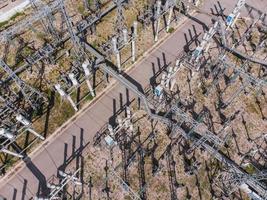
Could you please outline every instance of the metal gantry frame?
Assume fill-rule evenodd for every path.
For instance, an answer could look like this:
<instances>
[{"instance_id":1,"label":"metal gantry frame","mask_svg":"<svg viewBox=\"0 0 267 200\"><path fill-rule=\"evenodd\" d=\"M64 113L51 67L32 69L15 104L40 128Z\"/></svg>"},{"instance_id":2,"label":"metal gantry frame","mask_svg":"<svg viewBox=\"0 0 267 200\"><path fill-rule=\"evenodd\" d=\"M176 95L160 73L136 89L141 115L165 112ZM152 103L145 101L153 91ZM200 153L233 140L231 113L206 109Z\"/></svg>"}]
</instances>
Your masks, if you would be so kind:
<instances>
[{"instance_id":1,"label":"metal gantry frame","mask_svg":"<svg viewBox=\"0 0 267 200\"><path fill-rule=\"evenodd\" d=\"M50 15L53 11L59 8L61 0L55 0L47 7L44 8L46 9L38 9L33 15L28 17L27 19L23 20L19 23L4 30L0 33L0 42L4 42L11 39L17 34L28 28L38 21L39 21ZM39 0L32 0L32 2L39 2Z\"/></svg>"},{"instance_id":2,"label":"metal gantry frame","mask_svg":"<svg viewBox=\"0 0 267 200\"><path fill-rule=\"evenodd\" d=\"M116 7L116 11L117 11L116 16L115 29L117 34L118 32L119 36L123 34L123 30L125 30L126 29L124 13L123 6L124 1L122 0L113 0L114 4L115 3Z\"/></svg>"},{"instance_id":3,"label":"metal gantry frame","mask_svg":"<svg viewBox=\"0 0 267 200\"><path fill-rule=\"evenodd\" d=\"M222 135L217 135L208 130L206 126L204 126L206 128L202 131L204 131L204 133L201 133L200 130L196 130L199 129L197 128L201 126L203 127L204 124L195 120L182 110L178 105L178 103L175 104L177 105L172 106L171 111L173 113L179 116L179 117L181 121L179 124L182 125L183 123L190 124L190 126L189 137L195 137L194 136L194 134L198 134L200 137L198 140L196 137L196 143L195 141L189 150L189 152L191 152L196 148L200 146L201 146L202 143L209 142L214 148L218 149L224 145L226 141L228 133L220 134ZM199 120L201 121L201 115Z\"/></svg>"},{"instance_id":4,"label":"metal gantry frame","mask_svg":"<svg viewBox=\"0 0 267 200\"><path fill-rule=\"evenodd\" d=\"M59 35L55 29L54 25L53 21L54 22L53 10L46 4L40 0L30 0L31 5L37 12L41 9L46 10L47 12L45 17L40 19L43 26L47 33L51 34L57 41L60 41L60 39Z\"/></svg>"},{"instance_id":5,"label":"metal gantry frame","mask_svg":"<svg viewBox=\"0 0 267 200\"><path fill-rule=\"evenodd\" d=\"M5 73L13 80L17 87L19 92L21 92L26 101L28 102L33 109L37 109L40 102L40 101L44 101L48 99L47 98L42 92L40 92L27 84L16 75L5 62L1 59L0 60L0 69L4 70ZM4 83L0 84L3 86ZM11 84L10 82L9 84Z\"/></svg>"},{"instance_id":6,"label":"metal gantry frame","mask_svg":"<svg viewBox=\"0 0 267 200\"><path fill-rule=\"evenodd\" d=\"M181 11L182 4L182 0L166 0L168 1L157 0L154 5L148 5L148 6L144 8L144 12L139 14L138 17L138 21L145 27L146 27L151 24L153 24L155 34L154 35L154 41L157 42L159 38L160 27L161 25L161 20L162 16L166 16L167 14L166 27L166 32L169 32L171 23L173 20L173 15L175 10L177 10ZM177 21L177 17L175 20Z\"/></svg>"},{"instance_id":7,"label":"metal gantry frame","mask_svg":"<svg viewBox=\"0 0 267 200\"><path fill-rule=\"evenodd\" d=\"M181 64L180 59L176 59L178 60L175 60L175 64L171 63L167 70L167 72L163 72L161 76L160 82L159 84L155 86L152 99L149 101L153 101L153 106L154 104L156 108L156 112L160 110L167 105L166 105L169 98L172 98L172 93L174 92L174 88L177 83L176 77L177 79L177 74L181 68Z\"/></svg>"},{"instance_id":8,"label":"metal gantry frame","mask_svg":"<svg viewBox=\"0 0 267 200\"><path fill-rule=\"evenodd\" d=\"M191 63L195 66L195 65L197 66L196 71L198 71L200 69L201 65L201 63L200 61L199 63L199 59L204 56L203 53L208 52L211 42L211 40L217 31L218 31L219 23L217 20L210 29L205 33L204 34L202 39L200 43L193 52L190 60L188 61Z\"/></svg>"},{"instance_id":9,"label":"metal gantry frame","mask_svg":"<svg viewBox=\"0 0 267 200\"><path fill-rule=\"evenodd\" d=\"M4 142L1 142L1 152L17 157L21 158L24 156L25 152L32 144L20 150L15 142L25 136L25 132L30 132L38 138L43 140L44 138L33 129L30 117L32 113L28 113L28 109L18 107L18 101L25 101L31 108L36 110L44 101L48 101L46 95L38 90L29 85L18 77L19 73L32 66L39 64L37 63L46 59L51 59L51 56L62 42L66 41L70 38L74 45L74 49L78 58L77 64L73 67L67 77L68 81L71 86L68 91L63 94L68 97L68 92L72 89L76 88L84 81L85 81L89 89L91 96L95 96L93 88L90 82L91 74L91 63L86 59L82 61L81 57L85 57L85 53L78 37L79 32L75 30L68 15L63 0L56 0L49 4L48 5L38 0L32 0L31 4L34 8L34 14L16 24L8 28L0 33L0 42L6 42L12 40L15 36L24 30L33 26L36 22L41 21L46 31L50 33L54 39L51 43L47 43L31 55L25 58L25 64L19 67L13 71L3 60L0 60L0 66L5 75L3 75L3 80L1 80L1 117L3 119L0 126L1 128L1 138ZM57 11L62 12L68 32L67 36L59 38L53 23L54 15ZM99 15L99 18L85 25L90 26L101 18ZM113 6L107 9L103 14L110 12L115 7ZM9 150L10 146L14 148L16 145L15 152ZM15 87L11 87L11 82L14 82ZM80 74L78 78L76 73L78 70ZM77 108L75 104L73 108ZM86 28L84 26L82 30Z\"/></svg>"},{"instance_id":10,"label":"metal gantry frame","mask_svg":"<svg viewBox=\"0 0 267 200\"><path fill-rule=\"evenodd\" d=\"M28 105L34 110L38 109L47 98L43 93L32 87L19 78L16 71L11 70L11 68L2 60L0 60L0 66L2 71L6 73L5 78L7 79L0 83L4 89L4 84L9 84L8 90L12 90L11 94L14 96L10 98L6 94L0 97L4 107L1 108L2 112L1 115L5 114L4 113L8 114L7 119L3 116L1 117L5 120L1 122L1 136L4 140L1 145L1 152L3 152L20 158L24 156L25 150L30 146L28 146L22 150L17 148L15 149L20 151L20 153L15 153L7 149L16 143L16 140L22 137L24 132L28 131L34 134L38 138L44 140L43 136L39 134L32 128L32 124L29 120L25 118L28 114L26 110L19 111L16 107L17 103L15 102L20 98L16 91L20 92ZM52 13L57 9L61 8L62 11L66 19L68 25L70 25L69 19L65 11L65 8L62 1L55 1L48 6L43 4L39 1L30 1L36 8L34 15L21 22L20 24L13 26L5 31L1 32L1 41L4 41L12 39L12 37L26 28L32 25L39 20L43 20L46 16L48 19L48 29L55 34L56 33L53 27L52 17ZM48 44L45 46L30 57L26 58L26 62L30 65L33 65L45 57L48 57L55 49L52 45ZM70 35L73 36L73 27L67 26L70 30ZM84 68L87 78L90 75L89 70ZM10 86L12 80L16 86L15 88ZM76 42L75 37L72 41L77 46ZM90 87L90 92L92 92L92 87ZM56 43L60 42L57 38Z\"/></svg>"},{"instance_id":11,"label":"metal gantry frame","mask_svg":"<svg viewBox=\"0 0 267 200\"><path fill-rule=\"evenodd\" d=\"M243 91L245 90L245 88L249 87L253 90L255 90L257 95L260 95L262 92L262 88L267 86L267 83L264 77L256 77L252 74L247 71L245 67L248 63L248 61L246 61L242 64L238 65L236 64L232 61L231 60L227 54L222 54L224 55L219 56L217 60L211 63L211 65L216 66L212 69L210 69L212 73L212 79L213 79L210 86L209 87L205 89L205 96L208 96L214 88L218 86L219 82L227 72L232 70L233 72L229 78L229 83L228 81L227 85L233 84L239 76L240 77L241 77L244 83L240 86L238 88L232 95L229 99L225 100L220 99L219 105L218 106L222 108L225 108L233 102L236 97ZM224 91L220 91L220 96L222 96Z\"/></svg>"},{"instance_id":12,"label":"metal gantry frame","mask_svg":"<svg viewBox=\"0 0 267 200\"><path fill-rule=\"evenodd\" d=\"M75 103L72 98L71 95L76 92L79 87L85 82L87 85L89 92L89 94L84 97L83 98L83 99L90 94L93 97L95 97L95 92L93 88L93 86L90 81L92 74L91 69L92 71L93 62L90 60L86 59L82 64L76 62L76 66L72 66L70 70L69 71L64 73L59 79L58 83L54 85L54 86L56 90L63 99L67 99L76 112L77 110L78 112L78 106L81 102L83 100L79 100L79 102Z\"/></svg>"},{"instance_id":13,"label":"metal gantry frame","mask_svg":"<svg viewBox=\"0 0 267 200\"><path fill-rule=\"evenodd\" d=\"M267 196L267 191L260 196L246 183L249 182L253 182L253 183L267 180L267 175L266 171L261 171L257 173L253 174L249 174L241 173L237 171L234 169L228 167L224 167L224 169L217 175L216 180L216 185L222 189L225 194L230 195L234 192L239 188L246 192L249 196L250 198L255 199L265 199ZM263 183L260 187L265 187Z\"/></svg>"},{"instance_id":14,"label":"metal gantry frame","mask_svg":"<svg viewBox=\"0 0 267 200\"><path fill-rule=\"evenodd\" d=\"M21 21L21 22L18 26L17 24L2 32L1 33L1 41L5 41L10 40L13 36L27 28L32 25L36 22L41 19L51 15L60 9L60 4L62 4L60 0L56 0L51 4L49 4L47 9L38 9L33 16ZM17 74L34 65L38 64L38 62L48 59L51 60L53 54L60 45L61 43L66 41L72 37L76 42L77 38L72 36L74 34L68 34L65 36L60 38L60 40L55 39L54 41L45 44L39 49L34 53L25 58L26 63L14 71ZM99 22L100 19L115 8L117 6L113 5L108 8L97 16L93 17L91 15L85 19L80 21L76 26L77 30L73 29L75 35L79 36L83 32L88 28ZM66 19L70 19L67 15ZM38 0L34 0L35 3ZM65 9L64 4L63 7ZM52 18L54 17L49 17Z\"/></svg>"},{"instance_id":15,"label":"metal gantry frame","mask_svg":"<svg viewBox=\"0 0 267 200\"><path fill-rule=\"evenodd\" d=\"M21 152L15 152L8 150L12 145L13 149L16 142L19 138L24 136L27 131L31 133L41 140L45 138L35 131L32 127L32 123L26 118L28 114L26 110L37 110L48 100L45 94L32 87L19 78L10 68L4 61L0 59L0 68L6 75L12 79L13 83L9 82L7 87L7 83L3 82L1 85L2 89L0 99L1 103L0 112L1 119L0 128L0 136L2 140L0 146L1 146L0 151L1 152L20 158L24 157L25 150L28 149L31 144L23 149L15 148L15 150ZM17 106L21 101L25 101L25 108L22 109ZM19 95L22 94L22 97Z\"/></svg>"},{"instance_id":16,"label":"metal gantry frame","mask_svg":"<svg viewBox=\"0 0 267 200\"><path fill-rule=\"evenodd\" d=\"M230 59L225 55L219 58L222 62L223 67L224 67L227 69L233 69L235 74L235 76L232 80L232 82L238 77L236 76L241 76L244 80L245 81L234 93L229 99L224 102L223 103L223 107L230 105L233 101L245 88L249 86L249 84L251 85L254 90L256 90L258 95L261 94L262 88L267 86L267 80L266 80L262 78L258 78L253 76L247 72L245 70L241 65L241 67L236 66L232 61L231 63Z\"/></svg>"},{"instance_id":17,"label":"metal gantry frame","mask_svg":"<svg viewBox=\"0 0 267 200\"><path fill-rule=\"evenodd\" d=\"M123 179L119 176L115 170L116 169L111 168L110 171L109 175L110 174L112 176L113 180L117 181L120 185L125 192L126 190L126 192L130 197L133 200L141 200L140 196L137 194L136 193Z\"/></svg>"},{"instance_id":18,"label":"metal gantry frame","mask_svg":"<svg viewBox=\"0 0 267 200\"><path fill-rule=\"evenodd\" d=\"M127 195L129 195L131 199L136 200L141 200L140 196L131 188L128 182L127 169L135 156L139 149L139 147L136 148L138 149L131 154L126 150L124 145L127 145L129 134L128 136L128 132L131 136L134 131L134 128L132 120L135 114L132 114L131 109L131 108L127 106L126 109L126 117L117 116L117 125L113 126L110 124L107 125L107 129L103 132L105 132L105 137L103 138L105 142L108 146L110 148L114 148L114 146L120 146L120 148L122 152L122 160L123 160L119 165L114 168L113 166L109 167L109 173L110 179L114 180L115 181L122 187L123 191L127 193ZM115 171L120 167L122 167L124 176L122 177ZM112 160L111 162L110 160L111 164L112 166Z\"/></svg>"},{"instance_id":19,"label":"metal gantry frame","mask_svg":"<svg viewBox=\"0 0 267 200\"><path fill-rule=\"evenodd\" d=\"M240 14L240 11L245 4L245 1L247 0L238 0L237 4L236 4L234 9L230 15L229 14L226 20L227 29L231 27L232 28L235 24Z\"/></svg>"},{"instance_id":20,"label":"metal gantry frame","mask_svg":"<svg viewBox=\"0 0 267 200\"><path fill-rule=\"evenodd\" d=\"M208 95L212 89L214 87L218 84L221 77L225 74L228 69L232 68L235 75L231 79L231 83L239 76L243 77L246 83L239 87L239 88L233 95L230 99L225 102L220 102L222 103L221 107L225 107L231 104L236 97L245 89L249 83L259 91L261 91L261 87L266 86L266 80L254 77L246 71L241 67L235 67L235 66L226 55L226 51L222 51L222 55L219 57L215 63L216 69L213 70L214 79L211 85L206 92L206 95ZM217 19L214 24L209 30L208 33L205 33L203 39L200 44L195 50L192 55L190 61L183 60L183 63L192 70L199 71L201 64L198 60L203 56L201 52L207 52L209 48L210 44L210 40L217 32L222 38L222 42L226 40L225 34L224 27L221 21ZM261 20L265 15L262 14L259 18L252 23L251 28L253 28L257 22ZM239 41L235 43L231 49L233 50L238 43L239 45ZM250 28L246 32L250 32ZM241 38L242 42L244 40ZM195 70L195 65L197 67Z\"/></svg>"},{"instance_id":21,"label":"metal gantry frame","mask_svg":"<svg viewBox=\"0 0 267 200\"><path fill-rule=\"evenodd\" d=\"M35 197L34 200L49 200L64 199L61 195L60 197L60 192L62 192L65 187L71 183L72 184L78 186L82 186L83 183L82 183L78 177L81 170L80 168L72 172L66 172L59 170L58 172L60 181L58 182L60 183L51 183L47 182L47 188L51 191L45 196L39 197Z\"/></svg>"},{"instance_id":22,"label":"metal gantry frame","mask_svg":"<svg viewBox=\"0 0 267 200\"><path fill-rule=\"evenodd\" d=\"M246 176L248 174L234 162L219 151L216 147L217 136L213 137L213 134L209 135L204 133L204 136L201 135L194 131L194 134L192 134L192 131L187 132L182 128L180 123L175 123L171 120L165 117L155 114L151 113L151 106L144 95L131 83L127 79L120 75L115 71L103 64L102 69L112 76L118 81L133 92L143 101L145 110L150 117L156 121L160 121L165 124L172 127L172 132L173 132L172 136L177 136L177 133L183 137L187 140L197 144L199 141L199 145L196 145L196 147L201 147L220 162L226 166L233 169L237 172L242 174ZM263 199L266 198L266 187L258 180L252 179L248 179L244 181L247 185L255 190L257 194L261 196ZM196 127L197 123L182 113L183 118L189 122ZM219 147L225 142L221 143L222 140L219 137L218 143ZM207 137L203 137L206 135ZM202 140L201 138L205 138Z\"/></svg>"},{"instance_id":23,"label":"metal gantry frame","mask_svg":"<svg viewBox=\"0 0 267 200\"><path fill-rule=\"evenodd\" d=\"M0 152L2 152L19 158L23 158L25 154L25 151L30 147L32 143L22 149L17 145L16 141L25 136L26 132L28 132L32 133L35 137L35 139L40 138L38 139L44 140L44 137L37 133L32 126L32 122L27 119L27 113L24 112L26 111L21 110L17 110L17 109L14 105L14 103L10 101L6 98L1 97L0 95L0 100L3 106L1 106L1 112L0 116L1 120L0 129L0 137L2 140L0 146ZM10 151L10 147L13 147L13 149L17 152ZM14 145L17 147L14 149ZM34 139L33 142L35 141Z\"/></svg>"},{"instance_id":24,"label":"metal gantry frame","mask_svg":"<svg viewBox=\"0 0 267 200\"><path fill-rule=\"evenodd\" d=\"M112 37L111 41L108 41L108 43L111 43L113 52L115 54L116 58L117 66L120 73L122 71L121 60L121 56L120 51L126 46L131 44L131 54L132 62L135 62L136 60L136 49L137 33L137 28L138 24L135 20L133 23L133 30L129 37L128 31L126 28L121 31L121 33L117 33L114 37Z\"/></svg>"},{"instance_id":25,"label":"metal gantry frame","mask_svg":"<svg viewBox=\"0 0 267 200\"><path fill-rule=\"evenodd\" d=\"M134 92L144 102L145 108L148 114L152 119L159 120L173 127L173 133L177 131L186 139L193 142L192 149L201 147L210 153L217 159L225 165L235 171L235 178L240 183L245 184L258 192L256 193L267 199L266 188L260 181L266 178L266 174L253 175L249 175L243 171L232 161L223 155L218 149L223 145L225 141L206 129L204 133L200 133L197 129L201 124L189 116L177 106L173 106L171 110L181 117L182 123L176 124L168 118L155 114L150 110L151 106L144 95L132 84L125 78L105 64L102 64L99 68L104 70L107 73L113 76L121 83ZM91 62L85 59L86 55L84 48L89 49L84 47L78 35L79 33L75 31L70 18L67 13L63 0L57 0L43 9L38 9L35 15L24 21L18 25L10 28L4 31L0 34L0 41L5 41L10 39L19 32L39 20L43 20L47 18L48 27L47 28L51 34L55 34L53 27L52 14L55 9L59 9L63 14L70 38L74 46L74 52L77 57L77 63L64 78L66 85L62 86L57 84L55 87L61 96L66 97L70 102L76 111L78 108L71 99L69 91L73 88L77 88L85 80L92 96L95 95L89 80L91 72L89 66ZM112 39L113 46L113 50L117 58L117 68L120 73L121 67L119 51L122 47L130 41L132 44L132 52L133 61L135 61L135 43L137 35L137 24L134 24L134 30L129 41L127 29L121 28L121 37ZM45 99L40 92L29 86L16 75L5 62L1 60L1 66L8 75L18 86L27 102L32 103L30 97L34 95ZM155 14L156 28L155 41L157 41L160 27L160 16L168 11L169 15L166 30L169 31L174 5L174 1L167 1L163 7L161 1L157 1ZM59 185L50 185L52 190L48 199L53 199L62 189L67 184L71 181L80 185L76 176L79 170L72 174L68 174L63 172L58 172L63 178ZM44 58L48 57L55 51L56 45L47 44L47 45L35 53L30 59L26 59L29 65L33 65ZM234 67L234 71L239 75L245 78L246 82L253 83L259 90L262 86L266 86L266 81L253 77L241 68ZM40 135L33 130L31 126L32 123L21 114L14 115L16 120L25 128L39 138L44 139ZM232 14L232 20L227 25L232 28L239 15L239 11L243 5L245 1L239 0L237 5ZM204 49L208 49L209 40L215 35L214 29L217 29L218 21L214 26L214 27L203 39L203 44L199 46L202 48L200 52ZM123 19L122 8L121 4L123 0L116 0L115 5L117 8L117 22L118 26L123 27L122 23ZM133 199L140 199L116 173L112 170L111 174L125 187L126 187ZM10 141L14 139L14 134L7 129L1 127L0 135ZM170 84L172 75L177 71L171 69L166 76L162 80L162 84L166 86ZM15 113L13 103L5 97L0 99L8 109ZM80 26L80 30L84 30L98 20L101 15L101 13L91 21L88 21ZM2 143L0 151L14 156L21 157L20 155L9 151ZM131 131L130 117L127 117L125 121L119 121L119 127L122 127L125 122ZM181 128L181 124L185 122L192 126L188 133ZM233 65L223 56L221 60L226 69ZM83 72L82 78L78 80L78 70ZM109 126L110 135L114 134L113 128ZM103 62L103 57L95 56ZM61 41L58 37L56 44ZM227 100L228 104L233 100ZM71 89L66 93L67 88ZM251 30L250 28L247 32L248 34ZM240 42L243 42L242 37ZM252 24L254 26L256 22Z\"/></svg>"},{"instance_id":26,"label":"metal gantry frame","mask_svg":"<svg viewBox=\"0 0 267 200\"><path fill-rule=\"evenodd\" d=\"M152 18L152 20L155 24L155 34L154 41L157 42L159 37L160 28L161 22L161 17L167 14L168 14L167 20L166 23L166 30L168 33L170 29L170 25L172 21L173 13L175 7L179 9L180 11L182 1L178 0L179 1L171 0L167 0L163 6L162 4L162 0L157 0L156 3L154 10L154 14Z\"/></svg>"}]
</instances>

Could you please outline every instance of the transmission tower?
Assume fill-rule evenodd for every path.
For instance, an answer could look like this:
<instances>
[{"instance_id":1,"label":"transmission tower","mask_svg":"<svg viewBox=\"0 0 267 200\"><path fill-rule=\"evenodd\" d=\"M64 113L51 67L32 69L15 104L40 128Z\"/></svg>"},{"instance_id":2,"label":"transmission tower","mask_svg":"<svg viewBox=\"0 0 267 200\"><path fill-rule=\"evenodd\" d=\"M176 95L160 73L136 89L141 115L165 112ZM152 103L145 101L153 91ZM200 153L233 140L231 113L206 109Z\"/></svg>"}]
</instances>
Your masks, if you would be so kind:
<instances>
[{"instance_id":1,"label":"transmission tower","mask_svg":"<svg viewBox=\"0 0 267 200\"><path fill-rule=\"evenodd\" d=\"M117 12L115 26L116 33L120 34L119 35L120 37L123 33L122 32L125 28L126 30L125 20L123 8L123 0L113 0L114 4L115 2Z\"/></svg>"}]
</instances>

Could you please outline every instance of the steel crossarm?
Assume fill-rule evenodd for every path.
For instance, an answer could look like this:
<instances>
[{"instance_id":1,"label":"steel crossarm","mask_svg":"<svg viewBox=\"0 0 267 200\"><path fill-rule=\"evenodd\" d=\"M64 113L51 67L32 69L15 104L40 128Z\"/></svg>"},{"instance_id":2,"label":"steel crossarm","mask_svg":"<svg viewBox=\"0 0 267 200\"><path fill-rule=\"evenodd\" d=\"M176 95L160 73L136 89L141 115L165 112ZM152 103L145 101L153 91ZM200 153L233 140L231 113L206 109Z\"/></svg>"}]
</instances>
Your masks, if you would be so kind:
<instances>
[{"instance_id":1,"label":"steel crossarm","mask_svg":"<svg viewBox=\"0 0 267 200\"><path fill-rule=\"evenodd\" d=\"M267 81L265 80L254 77L250 74L248 73L243 69L239 67L236 67L236 65L230 61L230 59L225 55L224 55L219 58L222 62L225 67L228 68L233 68L233 70L241 75L250 82L258 86L265 86L266 88L267 84Z\"/></svg>"},{"instance_id":2,"label":"steel crossarm","mask_svg":"<svg viewBox=\"0 0 267 200\"><path fill-rule=\"evenodd\" d=\"M27 84L16 75L5 62L1 59L0 60L0 67L10 76L12 80L14 80L16 84L22 93L27 102L30 103L33 108L35 108L36 107L35 102L32 101L31 98L33 95L37 95L39 99L40 98L41 98L45 100L46 98L42 93L37 90L33 88Z\"/></svg>"},{"instance_id":3,"label":"steel crossarm","mask_svg":"<svg viewBox=\"0 0 267 200\"><path fill-rule=\"evenodd\" d=\"M10 39L16 34L20 33L21 31L25 30L26 27L30 27L31 26L38 21L43 18L50 14L55 10L59 8L61 0L54 0L50 5L43 8L34 13L33 15L26 19L21 21L21 22L16 24L15 26L10 26L12 27L8 28L0 33L0 42L2 42L6 41Z\"/></svg>"}]
</instances>

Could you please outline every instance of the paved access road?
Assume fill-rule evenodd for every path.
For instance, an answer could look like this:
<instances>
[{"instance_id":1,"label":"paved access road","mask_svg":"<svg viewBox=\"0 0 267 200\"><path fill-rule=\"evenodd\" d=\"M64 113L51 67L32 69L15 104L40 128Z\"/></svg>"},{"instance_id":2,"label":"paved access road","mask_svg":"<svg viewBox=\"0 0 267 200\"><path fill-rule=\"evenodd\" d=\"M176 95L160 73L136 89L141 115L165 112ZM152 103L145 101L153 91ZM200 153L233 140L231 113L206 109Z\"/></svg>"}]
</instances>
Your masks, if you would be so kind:
<instances>
[{"instance_id":1,"label":"paved access road","mask_svg":"<svg viewBox=\"0 0 267 200\"><path fill-rule=\"evenodd\" d=\"M19 199L25 200L35 196L38 191L44 186L46 180L56 173L59 166L63 164L65 155L68 157L72 154L73 149L75 150L79 148L81 143L84 145L91 142L94 135L109 119L113 115L114 111L119 109L121 104L124 104L127 100L125 87L120 85L116 84L95 102L90 105L86 108L85 112L76 117L74 121L70 123L68 127L55 137L49 138L49 142L45 147L41 147L38 151L27 164L23 164L17 172L15 172L13 176L3 178L0 183L0 195L9 200L14 200ZM157 47L144 59L138 63L128 73L133 79L143 86L148 85L150 79L153 75L155 70L157 72L164 64L174 60L177 54L182 51L186 44L185 34L188 40L195 35L195 32L202 33L203 31L202 25L192 20L187 20L180 28L161 44ZM229 14L233 8L236 1L225 0L221 0L221 5L225 8L225 13ZM263 0L251 0L247 2L258 8L267 8L267 2ZM211 9L215 10L214 3L218 7L217 1L210 0L206 0L203 9L210 13ZM209 16L201 13L195 16L195 18L209 25L211 21ZM200 35L198 39L202 39Z\"/></svg>"},{"instance_id":2,"label":"paved access road","mask_svg":"<svg viewBox=\"0 0 267 200\"><path fill-rule=\"evenodd\" d=\"M23 11L26 7L30 5L30 1L28 0L19 0L13 1L9 0L4 3L1 3L0 6L0 22L6 21L8 20L17 13L19 12L23 12Z\"/></svg>"}]
</instances>

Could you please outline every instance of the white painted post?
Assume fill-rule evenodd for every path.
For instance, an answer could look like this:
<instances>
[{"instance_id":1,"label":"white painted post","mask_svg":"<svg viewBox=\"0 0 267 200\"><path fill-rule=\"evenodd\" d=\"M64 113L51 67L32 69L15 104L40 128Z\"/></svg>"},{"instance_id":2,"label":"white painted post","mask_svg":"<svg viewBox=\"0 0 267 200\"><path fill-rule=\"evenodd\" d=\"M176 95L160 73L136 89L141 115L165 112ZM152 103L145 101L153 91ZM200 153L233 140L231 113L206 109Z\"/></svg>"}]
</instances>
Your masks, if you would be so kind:
<instances>
[{"instance_id":1,"label":"white painted post","mask_svg":"<svg viewBox=\"0 0 267 200\"><path fill-rule=\"evenodd\" d=\"M129 127L130 132L133 132L134 129L133 124L131 121Z\"/></svg>"},{"instance_id":2,"label":"white painted post","mask_svg":"<svg viewBox=\"0 0 267 200\"><path fill-rule=\"evenodd\" d=\"M138 23L139 22L135 21L133 23L133 33L136 38L138 34L137 32L138 24Z\"/></svg>"},{"instance_id":3,"label":"white painted post","mask_svg":"<svg viewBox=\"0 0 267 200\"><path fill-rule=\"evenodd\" d=\"M117 65L119 73L120 71L121 73L121 64L120 53L117 47L117 40L114 36L112 39L113 46L113 50L116 55Z\"/></svg>"},{"instance_id":4,"label":"white painted post","mask_svg":"<svg viewBox=\"0 0 267 200\"><path fill-rule=\"evenodd\" d=\"M30 126L31 124L31 122L25 118L25 117L20 114L17 114L16 116L16 120L25 126Z\"/></svg>"},{"instance_id":5,"label":"white painted post","mask_svg":"<svg viewBox=\"0 0 267 200\"><path fill-rule=\"evenodd\" d=\"M166 77L166 73L163 73L161 78L161 82L160 85L164 86L164 84Z\"/></svg>"},{"instance_id":6,"label":"white painted post","mask_svg":"<svg viewBox=\"0 0 267 200\"><path fill-rule=\"evenodd\" d=\"M235 19L233 21L230 25L231 28L234 26L240 14L240 11L235 17Z\"/></svg>"},{"instance_id":7,"label":"white painted post","mask_svg":"<svg viewBox=\"0 0 267 200\"><path fill-rule=\"evenodd\" d=\"M170 89L170 91L173 91L174 87L176 83L176 79L174 79L176 78L172 79Z\"/></svg>"},{"instance_id":8,"label":"white painted post","mask_svg":"<svg viewBox=\"0 0 267 200\"><path fill-rule=\"evenodd\" d=\"M170 27L171 19L172 19L173 9L175 7L171 6L169 10L169 14L167 22L166 31L168 32Z\"/></svg>"},{"instance_id":9,"label":"white painted post","mask_svg":"<svg viewBox=\"0 0 267 200\"><path fill-rule=\"evenodd\" d=\"M122 120L118 115L117 120L120 128L121 128L123 124L122 121Z\"/></svg>"},{"instance_id":10,"label":"white painted post","mask_svg":"<svg viewBox=\"0 0 267 200\"><path fill-rule=\"evenodd\" d=\"M131 111L129 107L127 107L126 110L126 116L129 121L131 118Z\"/></svg>"},{"instance_id":11,"label":"white painted post","mask_svg":"<svg viewBox=\"0 0 267 200\"><path fill-rule=\"evenodd\" d=\"M132 44L132 62L135 62L136 58L136 45L137 31L137 24L138 26L137 21L134 21L133 25L133 29Z\"/></svg>"},{"instance_id":12,"label":"white painted post","mask_svg":"<svg viewBox=\"0 0 267 200\"><path fill-rule=\"evenodd\" d=\"M156 27L155 38L155 42L159 41L158 40L158 36L160 27L160 16L161 6L161 2L162 1L158 0L157 3L156 18L157 16Z\"/></svg>"},{"instance_id":13,"label":"white painted post","mask_svg":"<svg viewBox=\"0 0 267 200\"><path fill-rule=\"evenodd\" d=\"M4 153L9 154L16 157L23 158L23 156L17 153L10 151L5 148L2 148L0 151L2 151Z\"/></svg>"},{"instance_id":14,"label":"white painted post","mask_svg":"<svg viewBox=\"0 0 267 200\"><path fill-rule=\"evenodd\" d=\"M70 103L76 112L77 110L78 112L78 109L76 105L72 99L71 99L70 95L69 95L63 90L61 88L60 84L56 84L55 87L55 88L58 92L62 98L66 98Z\"/></svg>"},{"instance_id":15,"label":"white painted post","mask_svg":"<svg viewBox=\"0 0 267 200\"><path fill-rule=\"evenodd\" d=\"M3 128L0 128L0 135L6 138L11 140L12 139L15 137L14 134L7 130Z\"/></svg>"},{"instance_id":16,"label":"white painted post","mask_svg":"<svg viewBox=\"0 0 267 200\"><path fill-rule=\"evenodd\" d=\"M170 82L171 80L170 79L173 71L173 67L169 67L167 76L166 85L165 85L169 90L170 86Z\"/></svg>"},{"instance_id":17,"label":"white painted post","mask_svg":"<svg viewBox=\"0 0 267 200\"><path fill-rule=\"evenodd\" d=\"M180 65L180 60L178 58L175 63L174 70L173 70L175 74L178 69Z\"/></svg>"},{"instance_id":18,"label":"white painted post","mask_svg":"<svg viewBox=\"0 0 267 200\"><path fill-rule=\"evenodd\" d=\"M67 99L70 103L76 112L78 111L78 109L76 105L72 99L70 95L67 95L66 97Z\"/></svg>"},{"instance_id":19,"label":"white painted post","mask_svg":"<svg viewBox=\"0 0 267 200\"><path fill-rule=\"evenodd\" d=\"M127 29L123 29L123 40L126 45L128 42L128 33Z\"/></svg>"},{"instance_id":20,"label":"white painted post","mask_svg":"<svg viewBox=\"0 0 267 200\"><path fill-rule=\"evenodd\" d=\"M87 78L86 81L88 88L92 97L95 97L95 94L92 86L90 82L89 78Z\"/></svg>"},{"instance_id":21,"label":"white painted post","mask_svg":"<svg viewBox=\"0 0 267 200\"><path fill-rule=\"evenodd\" d=\"M45 140L45 138L41 135L36 132L36 131L31 128L26 129L37 137L41 139L41 140Z\"/></svg>"},{"instance_id":22,"label":"white painted post","mask_svg":"<svg viewBox=\"0 0 267 200\"><path fill-rule=\"evenodd\" d=\"M87 59L82 65L82 67L84 71L86 79L86 82L89 90L92 97L95 97L95 94L92 86L89 79L90 75L90 72L88 68L89 62Z\"/></svg>"},{"instance_id":23,"label":"white painted post","mask_svg":"<svg viewBox=\"0 0 267 200\"><path fill-rule=\"evenodd\" d=\"M37 137L41 139L42 140L46 139L41 135L36 132L36 131L31 128L31 122L25 118L25 117L20 114L17 114L16 116L16 120L25 126L29 127L26 129Z\"/></svg>"},{"instance_id":24,"label":"white painted post","mask_svg":"<svg viewBox=\"0 0 267 200\"><path fill-rule=\"evenodd\" d=\"M75 77L74 73L69 73L68 75L71 81L74 86L78 86L79 83L78 82L76 78Z\"/></svg>"},{"instance_id":25,"label":"white painted post","mask_svg":"<svg viewBox=\"0 0 267 200\"><path fill-rule=\"evenodd\" d=\"M110 133L110 135L114 135L114 130L112 126L113 125L108 124L108 129Z\"/></svg>"},{"instance_id":26,"label":"white painted post","mask_svg":"<svg viewBox=\"0 0 267 200\"><path fill-rule=\"evenodd\" d=\"M136 52L135 54L136 49L135 44L136 46L135 42L136 44L135 39L133 39L131 43L133 44L131 44L132 50L132 62L135 62L136 58L136 54L135 56Z\"/></svg>"}]
</instances>

